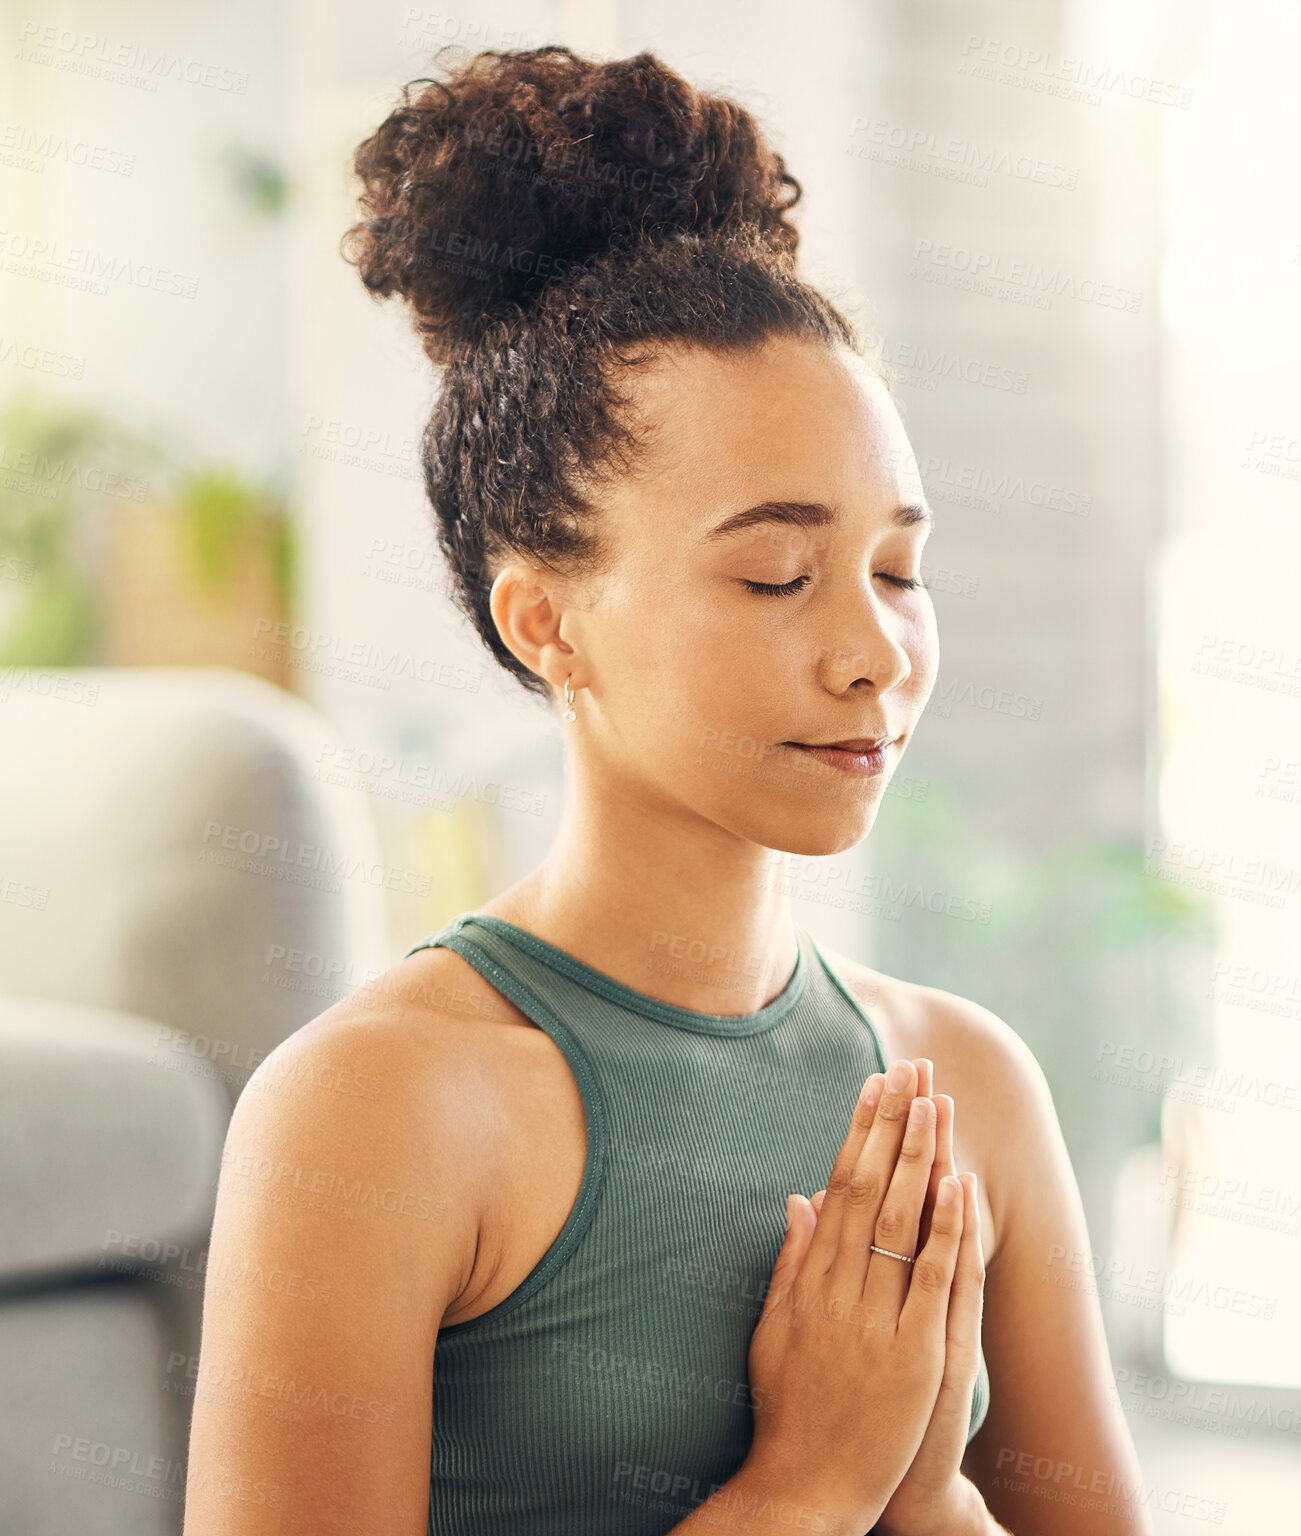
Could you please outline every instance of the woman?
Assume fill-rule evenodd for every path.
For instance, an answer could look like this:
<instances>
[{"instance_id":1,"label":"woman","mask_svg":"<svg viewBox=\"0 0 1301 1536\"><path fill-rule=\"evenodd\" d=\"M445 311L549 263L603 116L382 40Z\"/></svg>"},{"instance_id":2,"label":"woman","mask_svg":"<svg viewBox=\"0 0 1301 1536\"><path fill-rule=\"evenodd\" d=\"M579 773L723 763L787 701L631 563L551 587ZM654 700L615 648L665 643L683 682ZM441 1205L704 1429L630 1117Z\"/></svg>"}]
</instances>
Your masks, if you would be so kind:
<instances>
[{"instance_id":1,"label":"woman","mask_svg":"<svg viewBox=\"0 0 1301 1536\"><path fill-rule=\"evenodd\" d=\"M256 1072L234 1111L219 1188L191 1444L186 1532L625 1533L810 1530L926 1536L1148 1533L1134 1451L1115 1399L1097 1300L1071 1283L1090 1247L1079 1196L1043 1073L1012 1029L975 1002L880 974L820 946L791 918L781 856L843 853L867 834L936 679L935 614L918 572L931 518L900 416L849 323L795 272L797 184L739 105L698 92L650 55L600 64L547 48L477 55L404 102L357 151L363 214L345 248L374 295L402 294L443 385L423 446L427 489L460 603L497 661L534 694L561 703L569 751L564 812L554 848L539 868L292 1036Z\"/></svg>"}]
</instances>

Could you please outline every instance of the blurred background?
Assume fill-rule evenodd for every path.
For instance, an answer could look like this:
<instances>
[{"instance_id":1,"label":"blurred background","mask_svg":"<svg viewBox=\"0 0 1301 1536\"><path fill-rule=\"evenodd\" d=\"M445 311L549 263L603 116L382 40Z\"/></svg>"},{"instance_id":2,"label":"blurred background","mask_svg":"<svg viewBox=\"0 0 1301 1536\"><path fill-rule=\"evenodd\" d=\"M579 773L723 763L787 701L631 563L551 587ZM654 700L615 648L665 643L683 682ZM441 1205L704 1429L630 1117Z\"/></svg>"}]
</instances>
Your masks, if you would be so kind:
<instances>
[{"instance_id":1,"label":"blurred background","mask_svg":"<svg viewBox=\"0 0 1301 1536\"><path fill-rule=\"evenodd\" d=\"M563 764L558 720L499 672L448 600L423 501L417 445L438 385L399 308L374 305L337 249L354 209L349 157L438 50L566 45L611 58L650 48L699 86L735 95L758 114L805 190L797 218L804 268L879 341L939 523L926 551L943 652L933 702L869 839L849 856L789 861L795 916L829 945L883 970L976 999L1014 1025L1045 1067L1085 1200L1093 1251L1062 1259L1062 1281L1098 1291L1156 1530L1272 1531L1301 1475L1301 214L1297 174L1301 14L1283 0L989 0L985 3L543 0L403 4L0 1L0 1093L0 1446L8 1532L179 1532L207 1229L229 1108L255 1065L289 1033L542 859L559 817Z\"/></svg>"}]
</instances>

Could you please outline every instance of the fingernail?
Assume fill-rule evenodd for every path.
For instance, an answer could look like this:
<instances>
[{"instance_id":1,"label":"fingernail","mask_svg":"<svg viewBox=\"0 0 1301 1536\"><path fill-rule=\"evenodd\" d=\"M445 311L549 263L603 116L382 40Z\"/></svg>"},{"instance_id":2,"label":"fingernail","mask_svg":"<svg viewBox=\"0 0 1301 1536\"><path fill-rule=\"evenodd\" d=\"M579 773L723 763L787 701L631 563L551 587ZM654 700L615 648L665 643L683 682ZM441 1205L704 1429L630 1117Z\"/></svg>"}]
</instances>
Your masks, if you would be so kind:
<instances>
[{"instance_id":1,"label":"fingernail","mask_svg":"<svg viewBox=\"0 0 1301 1536\"><path fill-rule=\"evenodd\" d=\"M922 1097L917 1097L911 1103L908 1118L908 1128L913 1129L920 1128L924 1121L926 1112L925 1106L928 1101Z\"/></svg>"},{"instance_id":2,"label":"fingernail","mask_svg":"<svg viewBox=\"0 0 1301 1536\"><path fill-rule=\"evenodd\" d=\"M902 1059L892 1064L886 1076L885 1083L886 1090L895 1093L902 1092L909 1082L909 1074L907 1065Z\"/></svg>"},{"instance_id":3,"label":"fingernail","mask_svg":"<svg viewBox=\"0 0 1301 1536\"><path fill-rule=\"evenodd\" d=\"M949 1205L956 1200L959 1190L959 1182L954 1176L945 1176L940 1182L937 1198L938 1205Z\"/></svg>"}]
</instances>

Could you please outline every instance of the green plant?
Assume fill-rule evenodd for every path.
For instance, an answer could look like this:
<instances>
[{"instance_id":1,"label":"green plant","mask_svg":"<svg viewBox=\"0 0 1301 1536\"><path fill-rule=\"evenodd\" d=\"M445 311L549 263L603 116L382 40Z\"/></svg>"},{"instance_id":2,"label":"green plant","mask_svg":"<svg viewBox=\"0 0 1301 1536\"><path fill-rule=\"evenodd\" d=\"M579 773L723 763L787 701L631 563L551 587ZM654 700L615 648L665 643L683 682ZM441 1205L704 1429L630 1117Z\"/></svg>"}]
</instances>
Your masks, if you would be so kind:
<instances>
[{"instance_id":1,"label":"green plant","mask_svg":"<svg viewBox=\"0 0 1301 1536\"><path fill-rule=\"evenodd\" d=\"M298 558L285 490L270 481L258 481L233 465L195 463L187 451L155 434L133 431L102 409L42 398L27 391L11 397L0 409L0 666L79 666L95 662L103 623L103 598L97 572L106 516L115 501L160 500L172 506L197 584L212 591L226 583L245 530L260 526L282 610L292 611Z\"/></svg>"},{"instance_id":2,"label":"green plant","mask_svg":"<svg viewBox=\"0 0 1301 1536\"><path fill-rule=\"evenodd\" d=\"M174 493L174 508L182 524L193 571L198 582L212 591L222 585L228 578L243 531L262 525L268 534L267 553L283 609L291 609L296 565L293 525L288 516L283 494L273 486L253 480L233 465L195 467L182 473Z\"/></svg>"},{"instance_id":3,"label":"green plant","mask_svg":"<svg viewBox=\"0 0 1301 1536\"><path fill-rule=\"evenodd\" d=\"M142 475L160 460L158 445L128 430L97 408L50 402L26 391L11 397L0 411L0 574L10 579L0 583L0 666L76 666L93 661L100 627L100 598L95 576L94 523L113 498L141 499L148 486Z\"/></svg>"}]
</instances>

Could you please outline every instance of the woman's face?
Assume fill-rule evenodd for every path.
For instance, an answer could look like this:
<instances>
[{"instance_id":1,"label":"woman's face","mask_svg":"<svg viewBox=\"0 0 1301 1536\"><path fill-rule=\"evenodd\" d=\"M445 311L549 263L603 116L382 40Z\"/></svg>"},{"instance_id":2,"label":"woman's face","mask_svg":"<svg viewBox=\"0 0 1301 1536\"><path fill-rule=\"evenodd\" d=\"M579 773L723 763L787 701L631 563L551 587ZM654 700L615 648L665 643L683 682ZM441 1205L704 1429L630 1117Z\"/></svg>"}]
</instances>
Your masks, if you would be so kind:
<instances>
[{"instance_id":1,"label":"woman's face","mask_svg":"<svg viewBox=\"0 0 1301 1536\"><path fill-rule=\"evenodd\" d=\"M845 349L805 340L774 338L752 354L716 355L696 347L670 348L624 377L648 441L632 473L601 494L597 511L607 555L601 576L564 590L558 634L573 652L547 650L539 668L554 682L572 671L579 721L566 727L583 779L642 802L653 815L678 823L701 819L757 845L804 855L827 855L852 847L865 836L935 683L938 653L934 608L919 576L929 514L924 495L908 439L887 390L869 366ZM815 758L798 746L887 737L882 770L865 774Z\"/></svg>"}]
</instances>

